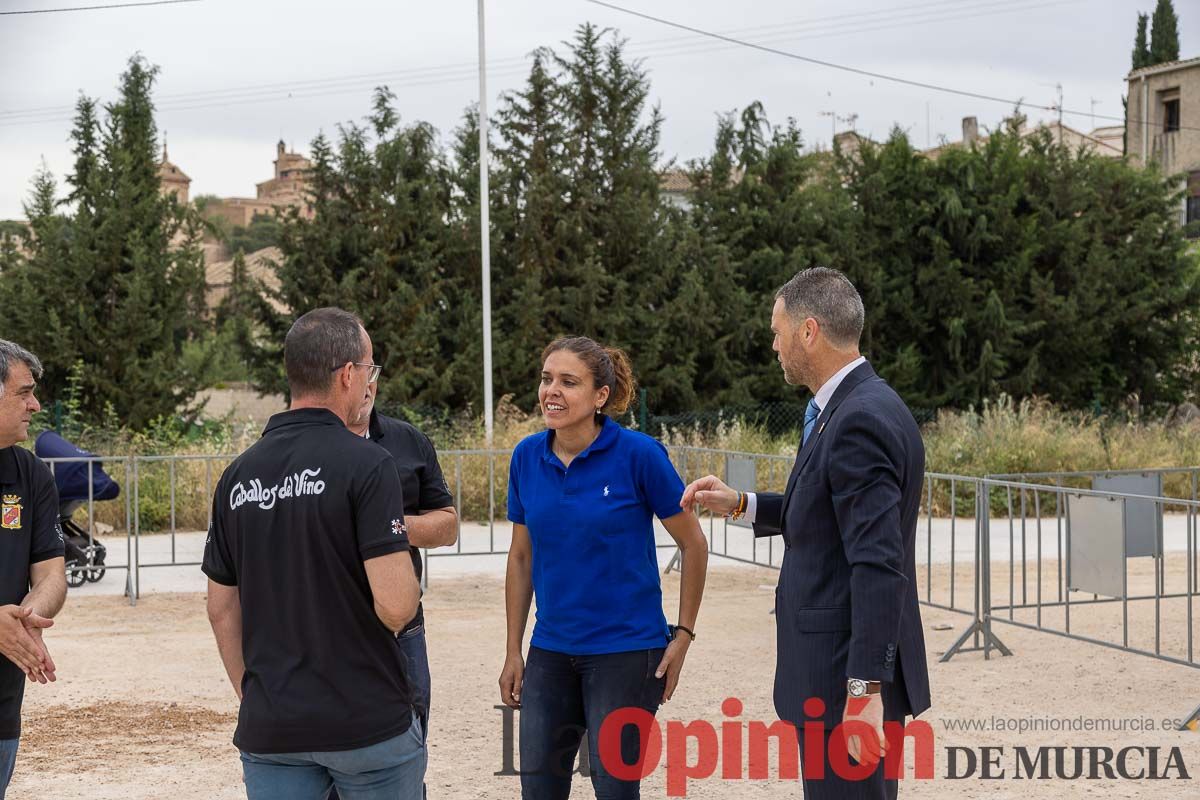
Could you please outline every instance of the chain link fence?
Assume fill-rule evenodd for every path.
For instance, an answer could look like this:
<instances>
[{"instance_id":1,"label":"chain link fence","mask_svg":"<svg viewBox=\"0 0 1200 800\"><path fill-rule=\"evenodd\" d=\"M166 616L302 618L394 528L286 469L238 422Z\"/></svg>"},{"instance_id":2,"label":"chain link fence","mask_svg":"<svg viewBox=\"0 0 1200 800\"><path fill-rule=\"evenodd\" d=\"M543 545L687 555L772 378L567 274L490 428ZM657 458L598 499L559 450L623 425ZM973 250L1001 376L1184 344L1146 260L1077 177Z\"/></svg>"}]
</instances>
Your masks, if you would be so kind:
<instances>
[{"instance_id":1,"label":"chain link fence","mask_svg":"<svg viewBox=\"0 0 1200 800\"><path fill-rule=\"evenodd\" d=\"M657 412L652 399L643 392L632 408L618 419L622 425L642 431L655 438L663 438L673 432L693 433L705 437L713 436L735 425L761 430L771 437L781 437L793 434L797 436L802 431L807 397L794 402L782 401L726 406L677 412ZM465 421L476 422L476 418L439 408L392 403L379 403L381 413L411 422L439 444ZM936 419L937 409L913 408L912 412L918 424L922 426Z\"/></svg>"}]
</instances>

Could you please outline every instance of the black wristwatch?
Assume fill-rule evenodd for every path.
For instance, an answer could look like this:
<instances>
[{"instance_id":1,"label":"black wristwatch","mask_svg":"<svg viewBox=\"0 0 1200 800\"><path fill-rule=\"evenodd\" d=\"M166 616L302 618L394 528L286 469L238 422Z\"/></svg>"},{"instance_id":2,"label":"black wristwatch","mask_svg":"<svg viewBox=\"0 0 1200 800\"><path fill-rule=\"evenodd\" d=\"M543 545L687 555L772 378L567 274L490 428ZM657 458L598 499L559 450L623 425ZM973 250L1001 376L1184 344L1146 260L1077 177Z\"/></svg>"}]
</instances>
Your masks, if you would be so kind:
<instances>
[{"instance_id":1,"label":"black wristwatch","mask_svg":"<svg viewBox=\"0 0 1200 800\"><path fill-rule=\"evenodd\" d=\"M668 625L668 629L671 640L675 640L677 631L682 631L688 634L692 642L696 639L695 633L690 629L684 626L678 625Z\"/></svg>"}]
</instances>

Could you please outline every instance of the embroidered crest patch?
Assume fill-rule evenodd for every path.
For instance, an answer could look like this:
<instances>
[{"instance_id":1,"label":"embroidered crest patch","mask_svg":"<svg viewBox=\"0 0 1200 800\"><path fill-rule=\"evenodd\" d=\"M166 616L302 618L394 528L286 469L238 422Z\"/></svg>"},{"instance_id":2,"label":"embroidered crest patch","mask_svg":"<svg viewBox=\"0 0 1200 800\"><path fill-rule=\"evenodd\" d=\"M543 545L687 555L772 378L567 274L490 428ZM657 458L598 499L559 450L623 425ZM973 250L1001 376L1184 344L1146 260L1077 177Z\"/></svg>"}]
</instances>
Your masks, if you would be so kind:
<instances>
[{"instance_id":1,"label":"embroidered crest patch","mask_svg":"<svg viewBox=\"0 0 1200 800\"><path fill-rule=\"evenodd\" d=\"M21 498L19 495L4 495L0 507L0 528L13 530L21 528L21 509L22 511Z\"/></svg>"}]
</instances>

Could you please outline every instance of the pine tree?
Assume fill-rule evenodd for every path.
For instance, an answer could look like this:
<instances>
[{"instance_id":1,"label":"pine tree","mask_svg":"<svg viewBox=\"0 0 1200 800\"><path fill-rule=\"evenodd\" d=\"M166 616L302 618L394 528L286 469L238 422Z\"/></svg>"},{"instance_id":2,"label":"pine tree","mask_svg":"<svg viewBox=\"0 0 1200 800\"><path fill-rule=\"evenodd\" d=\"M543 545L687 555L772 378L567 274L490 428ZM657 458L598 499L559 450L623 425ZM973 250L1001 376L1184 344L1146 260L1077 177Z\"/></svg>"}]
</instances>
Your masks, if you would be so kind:
<instances>
[{"instance_id":1,"label":"pine tree","mask_svg":"<svg viewBox=\"0 0 1200 800\"><path fill-rule=\"evenodd\" d=\"M699 353L698 392L706 406L744 405L800 399L780 379L767 324L776 290L797 272L810 266L825 265L843 269L863 286L873 285L856 272L855 241L839 232L852 221L829 154L804 153L803 138L793 121L772 129L761 106L755 102L737 115L728 115L719 120L712 155L693 165L692 176L696 187L691 225L701 232L704 248L697 268L708 291L713 323Z\"/></svg>"},{"instance_id":2,"label":"pine tree","mask_svg":"<svg viewBox=\"0 0 1200 800\"><path fill-rule=\"evenodd\" d=\"M493 203L495 297L509 300L496 309L497 330L504 331L503 342L497 339L497 385L513 393L519 405L530 407L535 403L540 352L553 337L578 333L629 349L637 374L662 408L691 397L691 381L680 377L693 359L683 351L695 345L673 341L664 327L679 305L680 258L676 243L683 219L664 207L658 193L658 144L662 118L656 109L647 108L649 81L640 66L627 58L622 39L584 24L560 54L547 49L536 52L525 87L506 96L500 107L496 154L498 194Z\"/></svg>"},{"instance_id":3,"label":"pine tree","mask_svg":"<svg viewBox=\"0 0 1200 800\"><path fill-rule=\"evenodd\" d=\"M1133 52L1131 69L1136 70L1151 65L1151 59L1147 36L1147 29L1149 18L1148 14L1140 13L1137 16L1137 30Z\"/></svg>"},{"instance_id":4,"label":"pine tree","mask_svg":"<svg viewBox=\"0 0 1200 800\"><path fill-rule=\"evenodd\" d=\"M68 372L77 361L83 362L79 380L83 411L96 419L110 406L122 422L135 429L189 407L202 377L179 365L184 344L199 333L202 327L204 276L198 217L159 191L156 132L151 94L158 69L134 56L121 78L118 100L106 107L106 121L101 126L93 99L80 98L72 135L75 163L65 204L57 200L54 179L44 171L35 180L33 200L26 210L33 232L30 253L13 282L5 281L6 301L43 311L10 317L11 333L44 357L49 398L65 387Z\"/></svg>"},{"instance_id":5,"label":"pine tree","mask_svg":"<svg viewBox=\"0 0 1200 800\"><path fill-rule=\"evenodd\" d=\"M493 311L494 329L504 334L494 338L495 385L505 393L512 393L517 403L528 408L536 401L536 377L541 370L536 358L552 337L564 331L558 315L563 314L564 294L572 290L574 281L564 273L574 256L568 249L565 210L571 191L565 147L564 123L559 104L560 89L551 68L555 58L549 50L535 51L526 86L505 96L500 104L494 158L496 169L491 217L493 226L492 249L493 299L499 301ZM478 205L471 209L478 220Z\"/></svg>"},{"instance_id":6,"label":"pine tree","mask_svg":"<svg viewBox=\"0 0 1200 800\"><path fill-rule=\"evenodd\" d=\"M384 365L379 394L386 401L428 404L449 402L449 384L439 340L447 308L455 300L445 292L443 259L451 236L449 172L435 130L425 124L402 125L394 108L395 96L385 86L376 90L366 123L341 126L336 149L321 135L313 143L309 203L314 213L311 220L294 208L285 219L281 231L282 261L275 266L280 286L257 303L255 337L245 354L259 388L286 391L281 355L284 336L293 318L315 307L337 305L360 315L373 341L376 362Z\"/></svg>"},{"instance_id":7,"label":"pine tree","mask_svg":"<svg viewBox=\"0 0 1200 800\"><path fill-rule=\"evenodd\" d=\"M1153 16L1151 26L1149 54L1150 58L1149 65L1154 65L1178 60L1180 56L1180 50L1178 28L1178 19L1171 0L1158 0Z\"/></svg>"},{"instance_id":8,"label":"pine tree","mask_svg":"<svg viewBox=\"0 0 1200 800\"><path fill-rule=\"evenodd\" d=\"M465 110L462 123L453 133L451 149L449 239L444 260L447 297L453 298L445 307L440 340L450 409L480 412L483 398L482 297L481 267L479 143L480 128L477 106ZM507 246L498 243L497 236L493 233L491 253L493 297L493 313L509 306L512 301L495 289L504 285L503 274L511 268ZM507 228L502 220L498 225L496 217L507 208L500 203L495 169L489 175L493 232ZM493 317L493 347L494 355L504 352L506 341L505 328L497 325ZM508 391L506 383L496 382L502 394Z\"/></svg>"}]
</instances>

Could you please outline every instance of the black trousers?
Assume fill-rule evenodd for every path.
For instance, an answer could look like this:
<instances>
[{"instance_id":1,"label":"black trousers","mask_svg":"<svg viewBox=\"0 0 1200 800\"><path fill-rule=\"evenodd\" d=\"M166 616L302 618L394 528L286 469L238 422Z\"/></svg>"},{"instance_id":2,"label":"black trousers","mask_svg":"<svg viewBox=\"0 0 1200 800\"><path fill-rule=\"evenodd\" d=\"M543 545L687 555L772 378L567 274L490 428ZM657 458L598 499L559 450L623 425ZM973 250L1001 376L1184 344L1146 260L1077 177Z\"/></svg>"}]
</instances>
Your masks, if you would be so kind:
<instances>
[{"instance_id":1,"label":"black trousers","mask_svg":"<svg viewBox=\"0 0 1200 800\"><path fill-rule=\"evenodd\" d=\"M831 762L831 745L844 751L845 745L832 742L835 737L844 740L842 731L825 729L821 739L821 753L809 755L816 764L818 759L823 765L823 776L819 778L804 769L806 762L806 736L803 728L797 728L797 736L799 743L801 768L804 786L804 800L896 800L898 793L898 779L885 779L884 760L880 760L868 777L860 780L851 779L845 772L847 762L855 768L855 772L861 771L852 758L837 758L841 770L836 770ZM884 698L884 722L903 723L903 714L897 703L890 702L885 687ZM895 758L900 759L899 764L901 771L904 765L900 754L896 753Z\"/></svg>"}]
</instances>

